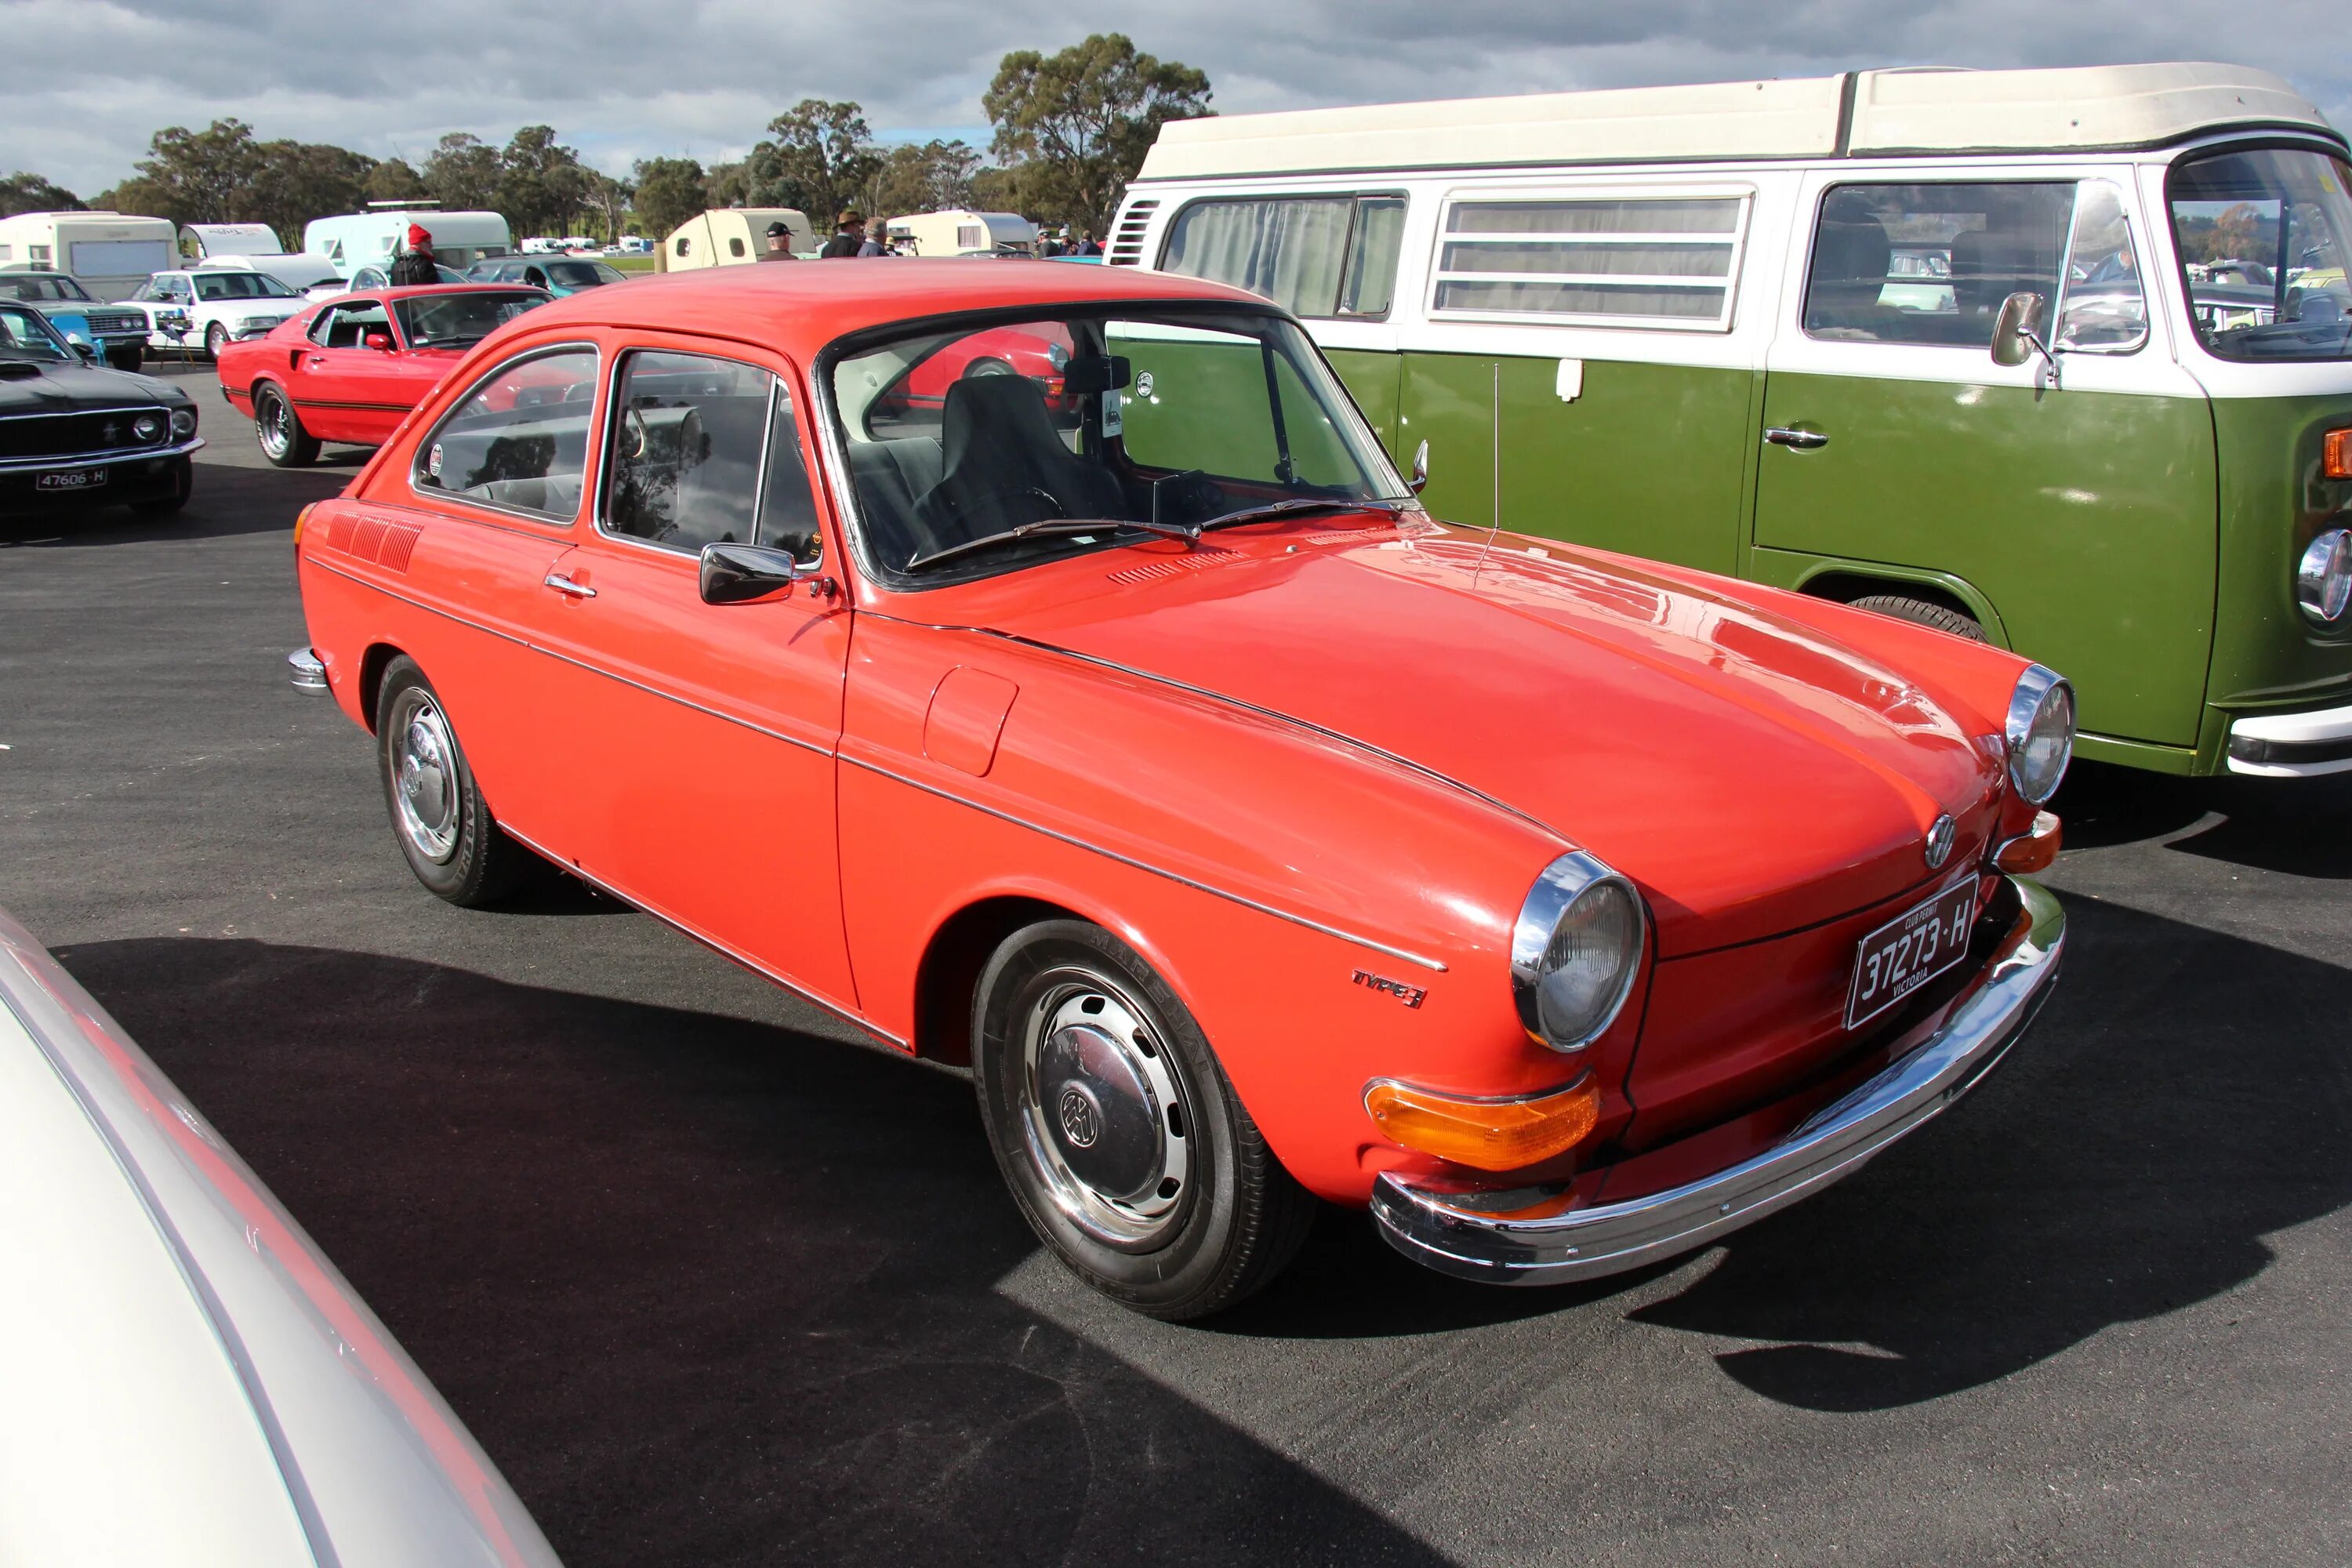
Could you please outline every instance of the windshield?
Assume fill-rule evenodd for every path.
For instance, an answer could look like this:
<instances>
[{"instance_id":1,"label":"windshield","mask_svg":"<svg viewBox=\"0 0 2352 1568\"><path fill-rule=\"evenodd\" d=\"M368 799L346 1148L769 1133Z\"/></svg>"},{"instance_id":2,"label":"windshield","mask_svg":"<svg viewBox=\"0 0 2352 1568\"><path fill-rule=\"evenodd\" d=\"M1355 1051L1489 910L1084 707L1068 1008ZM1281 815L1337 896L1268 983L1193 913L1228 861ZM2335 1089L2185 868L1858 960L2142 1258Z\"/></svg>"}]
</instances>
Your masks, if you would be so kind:
<instances>
[{"instance_id":1,"label":"windshield","mask_svg":"<svg viewBox=\"0 0 2352 1568\"><path fill-rule=\"evenodd\" d=\"M1305 508L1411 504L1411 495L1302 330L1272 313L1069 306L1028 319L940 323L839 358L830 374L835 419L851 469L869 563L887 579L920 572L924 583L992 573L1098 545L1132 543L1148 531L1191 531L1281 503Z\"/></svg>"},{"instance_id":2,"label":"windshield","mask_svg":"<svg viewBox=\"0 0 2352 1568\"><path fill-rule=\"evenodd\" d=\"M204 300L292 297L292 291L274 277L266 274L244 272L196 273L194 279L198 298Z\"/></svg>"},{"instance_id":3,"label":"windshield","mask_svg":"<svg viewBox=\"0 0 2352 1568\"><path fill-rule=\"evenodd\" d=\"M22 300L86 301L92 299L74 279L59 275L0 274L0 292Z\"/></svg>"},{"instance_id":4,"label":"windshield","mask_svg":"<svg viewBox=\"0 0 2352 1568\"><path fill-rule=\"evenodd\" d=\"M554 282L568 288L581 288L625 281L625 275L610 266L592 261L550 262L543 269Z\"/></svg>"},{"instance_id":5,"label":"windshield","mask_svg":"<svg viewBox=\"0 0 2352 1568\"><path fill-rule=\"evenodd\" d=\"M67 361L72 356L37 311L17 304L0 305L0 358L51 362Z\"/></svg>"},{"instance_id":6,"label":"windshield","mask_svg":"<svg viewBox=\"0 0 2352 1568\"><path fill-rule=\"evenodd\" d=\"M443 348L470 346L509 321L549 300L550 296L536 289L503 289L410 297L394 302L404 337L411 348Z\"/></svg>"},{"instance_id":7,"label":"windshield","mask_svg":"<svg viewBox=\"0 0 2352 1568\"><path fill-rule=\"evenodd\" d=\"M2171 216L2200 337L2209 351L2222 358L2244 361L2340 360L2352 354L2352 290L2347 281L2347 244L2352 244L2352 169L2340 158L2315 151L2276 148L2226 153L2185 162L2172 172L2169 185Z\"/></svg>"}]
</instances>

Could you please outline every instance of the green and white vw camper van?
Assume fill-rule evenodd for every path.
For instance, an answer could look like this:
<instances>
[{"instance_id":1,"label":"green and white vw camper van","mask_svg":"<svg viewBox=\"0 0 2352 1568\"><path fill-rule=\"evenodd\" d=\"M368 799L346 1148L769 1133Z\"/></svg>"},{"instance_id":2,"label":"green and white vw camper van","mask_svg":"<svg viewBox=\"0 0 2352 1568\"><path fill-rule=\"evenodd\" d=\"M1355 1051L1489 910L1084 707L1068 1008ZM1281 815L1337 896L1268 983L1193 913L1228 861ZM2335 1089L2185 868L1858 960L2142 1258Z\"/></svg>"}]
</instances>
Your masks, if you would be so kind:
<instances>
[{"instance_id":1,"label":"green and white vw camper van","mask_svg":"<svg viewBox=\"0 0 2352 1568\"><path fill-rule=\"evenodd\" d=\"M2352 768L2352 180L2344 137L2281 79L2230 66L2180 64L2041 71L1879 70L1824 78L1182 120L1166 125L1123 203L1108 258L1251 287L1305 319L1393 452L1427 451L1428 502L1443 515L1690 564L1898 614L2011 647L2070 675L2078 689L2084 754L2168 772L2302 775Z\"/></svg>"}]
</instances>

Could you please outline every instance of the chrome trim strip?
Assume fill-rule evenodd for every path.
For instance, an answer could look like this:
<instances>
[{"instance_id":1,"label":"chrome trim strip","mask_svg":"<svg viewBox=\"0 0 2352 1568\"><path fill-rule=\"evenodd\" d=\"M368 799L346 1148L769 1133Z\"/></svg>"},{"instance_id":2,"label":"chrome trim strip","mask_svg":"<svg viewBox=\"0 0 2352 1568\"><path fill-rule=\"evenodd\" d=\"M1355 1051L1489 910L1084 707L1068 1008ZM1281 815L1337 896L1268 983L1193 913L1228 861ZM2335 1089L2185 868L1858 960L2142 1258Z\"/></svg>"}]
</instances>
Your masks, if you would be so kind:
<instances>
[{"instance_id":1,"label":"chrome trim strip","mask_svg":"<svg viewBox=\"0 0 2352 1568\"><path fill-rule=\"evenodd\" d=\"M864 1019L860 1016L803 987L770 968L698 930L679 919L600 879L566 857L559 856L501 821L499 829L567 874L574 876L610 897L645 913L825 1012L889 1044L900 1052L913 1053L913 1044Z\"/></svg>"},{"instance_id":2,"label":"chrome trim strip","mask_svg":"<svg viewBox=\"0 0 2352 1568\"><path fill-rule=\"evenodd\" d=\"M1547 822L1438 770L1361 739L1297 716L1164 675L993 627L929 623L867 608L860 614L924 629L988 637L1129 676L1245 711L1355 749L1465 795L1530 826L1564 843L1574 842Z\"/></svg>"},{"instance_id":3,"label":"chrome trim strip","mask_svg":"<svg viewBox=\"0 0 2352 1568\"><path fill-rule=\"evenodd\" d=\"M843 752L837 754L841 763L855 766L1055 840L1272 917L1441 973L1449 972L1444 962L1279 909L1058 831L1008 812L978 802Z\"/></svg>"},{"instance_id":4,"label":"chrome trim strip","mask_svg":"<svg viewBox=\"0 0 2352 1568\"><path fill-rule=\"evenodd\" d=\"M190 454L206 445L203 438L192 437L178 444L153 447L121 448L85 454L58 454L33 458L0 459L0 472L11 472L70 469L103 466L110 467L133 462Z\"/></svg>"},{"instance_id":5,"label":"chrome trim strip","mask_svg":"<svg viewBox=\"0 0 2352 1568\"><path fill-rule=\"evenodd\" d=\"M23 994L18 973L45 989L50 1005L63 1010L75 996L87 999L88 994L20 927L0 915L0 1005L12 1014L79 1105L140 1201L237 1379L277 1464L288 1495L319 1568L336 1568L341 1560L254 1361L225 1306L199 1268L186 1242L89 1088L32 1015L37 999ZM86 1012L101 1028L112 1024L92 1000ZM134 1054L138 1048L116 1027L108 1031Z\"/></svg>"},{"instance_id":6,"label":"chrome trim strip","mask_svg":"<svg viewBox=\"0 0 2352 1568\"><path fill-rule=\"evenodd\" d=\"M836 749L761 725L749 720L700 704L516 635L442 609L319 558L307 551L302 558L312 565L443 618L497 637L541 655L688 709L821 755L838 756Z\"/></svg>"},{"instance_id":7,"label":"chrome trim strip","mask_svg":"<svg viewBox=\"0 0 2352 1568\"><path fill-rule=\"evenodd\" d=\"M2032 880L2012 877L2021 905L2013 928L1937 1031L1905 1056L1817 1114L1776 1146L1710 1176L1648 1196L1580 1209L1565 1207L1570 1189L1558 1186L1496 1194L1396 1172L1382 1173L1374 1183L1370 1209L1382 1237L1408 1257L1444 1274L1493 1283L1541 1284L1607 1276L1696 1249L1836 1182L1948 1107L1995 1066L2037 1016L2058 973L2064 944L2064 914L2055 899Z\"/></svg>"},{"instance_id":8,"label":"chrome trim strip","mask_svg":"<svg viewBox=\"0 0 2352 1568\"><path fill-rule=\"evenodd\" d=\"M173 411L170 405L152 403L146 405L34 410L0 415L0 421L39 418L66 418L112 414L135 414L162 413L167 415Z\"/></svg>"}]
</instances>

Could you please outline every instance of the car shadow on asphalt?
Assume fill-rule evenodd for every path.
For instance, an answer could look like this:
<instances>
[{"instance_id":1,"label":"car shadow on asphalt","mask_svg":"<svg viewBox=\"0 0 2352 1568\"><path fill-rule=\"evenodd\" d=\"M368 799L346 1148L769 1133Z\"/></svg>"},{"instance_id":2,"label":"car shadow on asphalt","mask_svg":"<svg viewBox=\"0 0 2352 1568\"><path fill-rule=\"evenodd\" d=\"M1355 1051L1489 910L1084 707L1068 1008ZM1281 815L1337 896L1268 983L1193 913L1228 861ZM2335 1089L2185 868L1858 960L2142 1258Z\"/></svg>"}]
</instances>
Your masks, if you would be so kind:
<instances>
[{"instance_id":1,"label":"car shadow on asphalt","mask_svg":"<svg viewBox=\"0 0 2352 1568\"><path fill-rule=\"evenodd\" d=\"M2063 821L2063 841L2068 848L2093 848L2169 837L2167 847L2257 868L2329 879L2352 878L2352 840L2325 826L2352 820L2352 773L2305 779L2274 779L2231 775L2199 779L2179 778L2090 762L2077 762L2053 806Z\"/></svg>"},{"instance_id":2,"label":"car shadow on asphalt","mask_svg":"<svg viewBox=\"0 0 2352 1568\"><path fill-rule=\"evenodd\" d=\"M181 938L80 943L58 954L275 1190L460 1412L570 1563L918 1562L930 1565L1117 1558L1207 1564L1307 1562L1438 1564L1444 1557L1299 1466L1101 1349L998 1294L992 1285L1036 1248L994 1170L964 1080L839 1042L734 1018L514 984L434 963L250 941Z\"/></svg>"},{"instance_id":3,"label":"car shadow on asphalt","mask_svg":"<svg viewBox=\"0 0 2352 1568\"><path fill-rule=\"evenodd\" d=\"M142 517L122 507L95 507L79 510L60 510L0 516L0 549L30 547L82 548L196 541L290 530L301 507L339 493L357 473L359 462L330 466L323 458L320 468L290 471L198 461L190 501L180 513L162 518ZM354 454L362 463L369 453Z\"/></svg>"},{"instance_id":4,"label":"car shadow on asphalt","mask_svg":"<svg viewBox=\"0 0 2352 1568\"><path fill-rule=\"evenodd\" d=\"M2344 1073L2344 1019L2352 1010L2352 970L2097 900L2070 901L2066 971L2044 1016L1993 1079L1952 1112L1840 1186L1730 1239L1718 1264L1678 1294L1632 1312L1640 1322L1757 1343L1718 1355L1725 1372L1757 1393L1796 1407L1837 1412L1884 1409L1936 1398L2005 1378L2115 1325L2141 1321L2222 1294L2260 1274L2274 1258L2264 1238L2352 1204L2352 1163L2343 1153L2352 1123L2352 1080Z\"/></svg>"}]
</instances>

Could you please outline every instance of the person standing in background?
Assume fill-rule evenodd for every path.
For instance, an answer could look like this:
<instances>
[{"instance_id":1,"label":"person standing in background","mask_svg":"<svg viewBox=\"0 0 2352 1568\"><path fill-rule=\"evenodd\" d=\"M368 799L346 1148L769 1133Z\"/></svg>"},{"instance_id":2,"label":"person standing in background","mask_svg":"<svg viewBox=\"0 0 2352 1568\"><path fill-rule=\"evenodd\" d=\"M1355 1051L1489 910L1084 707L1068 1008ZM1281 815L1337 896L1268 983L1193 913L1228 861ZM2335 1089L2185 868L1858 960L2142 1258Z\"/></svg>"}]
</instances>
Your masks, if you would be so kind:
<instances>
[{"instance_id":1,"label":"person standing in background","mask_svg":"<svg viewBox=\"0 0 2352 1568\"><path fill-rule=\"evenodd\" d=\"M394 286L432 285L441 282L438 268L432 252L430 233L420 225L413 223L406 229L405 247L394 261L389 272L389 282Z\"/></svg>"},{"instance_id":2,"label":"person standing in background","mask_svg":"<svg viewBox=\"0 0 2352 1568\"><path fill-rule=\"evenodd\" d=\"M767 246L757 259L761 262L792 260L796 259L791 249L792 232L787 224L780 220L770 223L765 231Z\"/></svg>"},{"instance_id":3,"label":"person standing in background","mask_svg":"<svg viewBox=\"0 0 2352 1568\"><path fill-rule=\"evenodd\" d=\"M835 234L829 239L820 252L820 258L854 258L858 256L865 242L865 226L863 216L851 208L841 212L838 218Z\"/></svg>"}]
</instances>

